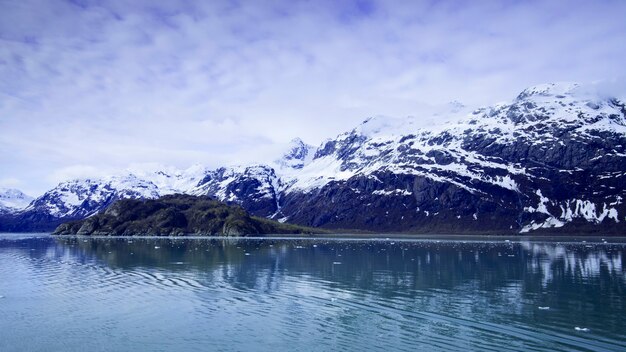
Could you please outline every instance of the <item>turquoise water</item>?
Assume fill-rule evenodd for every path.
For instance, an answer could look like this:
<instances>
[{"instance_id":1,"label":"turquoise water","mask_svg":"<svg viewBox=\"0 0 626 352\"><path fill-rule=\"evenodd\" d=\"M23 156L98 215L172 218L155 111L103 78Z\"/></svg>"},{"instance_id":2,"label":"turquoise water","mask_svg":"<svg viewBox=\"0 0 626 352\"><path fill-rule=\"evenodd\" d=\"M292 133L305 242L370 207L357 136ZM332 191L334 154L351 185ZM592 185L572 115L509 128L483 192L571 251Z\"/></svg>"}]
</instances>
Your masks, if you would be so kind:
<instances>
[{"instance_id":1,"label":"turquoise water","mask_svg":"<svg viewBox=\"0 0 626 352\"><path fill-rule=\"evenodd\" d=\"M47 236L0 234L0 351L238 351L423 350L626 351L626 245L616 243L483 241L428 240L410 241L403 240L191 239L121 238L54 238Z\"/></svg>"}]
</instances>

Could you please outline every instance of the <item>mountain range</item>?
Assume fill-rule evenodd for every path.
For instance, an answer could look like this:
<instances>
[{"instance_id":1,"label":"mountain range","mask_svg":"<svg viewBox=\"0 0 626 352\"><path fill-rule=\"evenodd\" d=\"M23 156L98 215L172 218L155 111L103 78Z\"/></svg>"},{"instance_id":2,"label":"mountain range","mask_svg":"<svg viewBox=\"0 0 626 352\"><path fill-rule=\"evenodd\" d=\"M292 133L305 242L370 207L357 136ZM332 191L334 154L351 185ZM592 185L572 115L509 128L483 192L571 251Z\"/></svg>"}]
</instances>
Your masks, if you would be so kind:
<instances>
[{"instance_id":1,"label":"mountain range","mask_svg":"<svg viewBox=\"0 0 626 352\"><path fill-rule=\"evenodd\" d=\"M368 118L353 129L325 141L316 147L294 138L285 154L273 163L224 167L212 169L197 165L185 170L166 167L154 171L129 172L96 179L67 180L33 200L16 190L2 190L0 197L0 231L49 231L64 222L89 217L105 209L117 200L127 198L152 199L171 194L207 195L222 201L239 205L253 215L306 226L334 229L354 229L387 232L442 233L512 233L545 232L626 234L626 206L623 201L626 196L626 108L623 98L602 96L577 83L549 83L526 89L511 101L473 110L454 102L444 115L434 116L431 126L423 127L423 117L392 118L386 117Z\"/></svg>"}]
</instances>

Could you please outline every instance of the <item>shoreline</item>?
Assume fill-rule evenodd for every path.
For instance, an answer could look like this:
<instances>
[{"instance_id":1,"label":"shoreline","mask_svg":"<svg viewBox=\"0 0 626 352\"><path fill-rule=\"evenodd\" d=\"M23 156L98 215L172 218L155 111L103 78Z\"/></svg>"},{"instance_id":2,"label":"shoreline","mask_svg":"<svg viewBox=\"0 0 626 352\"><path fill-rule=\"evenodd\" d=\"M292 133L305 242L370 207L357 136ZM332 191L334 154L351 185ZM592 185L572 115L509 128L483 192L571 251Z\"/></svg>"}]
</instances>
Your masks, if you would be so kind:
<instances>
[{"instance_id":1,"label":"shoreline","mask_svg":"<svg viewBox=\"0 0 626 352\"><path fill-rule=\"evenodd\" d=\"M581 234L564 234L516 235L498 235L488 234L484 235L468 234L427 234L377 233L368 234L362 233L341 233L304 235L300 234L271 234L260 236L206 236L202 235L162 236L154 235L114 236L72 235L53 235L49 232L35 232L31 233L17 232L4 232L0 234L0 239L43 237L57 238L104 239L171 239L182 240L186 239L193 240L201 239L220 240L331 240L399 241L408 242L414 241L419 242L437 241L456 242L509 242L513 243L528 242L588 243L601 244L607 244L626 243L626 236L606 235L608 236Z\"/></svg>"}]
</instances>

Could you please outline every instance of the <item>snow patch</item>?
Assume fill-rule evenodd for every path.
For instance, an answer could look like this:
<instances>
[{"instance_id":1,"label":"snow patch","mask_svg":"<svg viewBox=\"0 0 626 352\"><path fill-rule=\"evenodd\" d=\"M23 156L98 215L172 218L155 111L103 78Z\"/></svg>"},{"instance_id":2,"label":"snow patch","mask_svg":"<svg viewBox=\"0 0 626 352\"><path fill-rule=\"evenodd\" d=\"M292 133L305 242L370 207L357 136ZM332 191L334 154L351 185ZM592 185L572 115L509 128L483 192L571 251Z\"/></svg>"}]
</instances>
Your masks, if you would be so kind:
<instances>
[{"instance_id":1,"label":"snow patch","mask_svg":"<svg viewBox=\"0 0 626 352\"><path fill-rule=\"evenodd\" d=\"M396 190L376 190L371 193L377 195L389 196L396 195L405 196L409 196L413 193L409 192L411 191L399 189L394 189Z\"/></svg>"}]
</instances>

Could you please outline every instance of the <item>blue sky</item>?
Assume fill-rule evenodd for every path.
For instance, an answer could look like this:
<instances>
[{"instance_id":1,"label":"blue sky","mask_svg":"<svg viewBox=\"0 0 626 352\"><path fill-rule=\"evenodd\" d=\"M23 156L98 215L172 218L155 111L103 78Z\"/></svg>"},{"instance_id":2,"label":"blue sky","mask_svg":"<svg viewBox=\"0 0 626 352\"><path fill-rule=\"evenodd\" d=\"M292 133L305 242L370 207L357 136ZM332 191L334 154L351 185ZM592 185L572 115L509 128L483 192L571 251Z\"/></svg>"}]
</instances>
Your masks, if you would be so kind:
<instances>
[{"instance_id":1,"label":"blue sky","mask_svg":"<svg viewBox=\"0 0 626 352\"><path fill-rule=\"evenodd\" d=\"M184 168L197 162L212 166L270 160L294 136L314 144L351 128L370 115L420 116L455 99L473 107L510 99L527 86L554 81L623 80L626 51L626 1L150 1L68 1L0 0L0 186L19 188L36 196L63 179L108 173L136 164L161 163Z\"/></svg>"}]
</instances>

